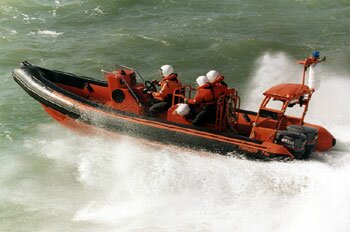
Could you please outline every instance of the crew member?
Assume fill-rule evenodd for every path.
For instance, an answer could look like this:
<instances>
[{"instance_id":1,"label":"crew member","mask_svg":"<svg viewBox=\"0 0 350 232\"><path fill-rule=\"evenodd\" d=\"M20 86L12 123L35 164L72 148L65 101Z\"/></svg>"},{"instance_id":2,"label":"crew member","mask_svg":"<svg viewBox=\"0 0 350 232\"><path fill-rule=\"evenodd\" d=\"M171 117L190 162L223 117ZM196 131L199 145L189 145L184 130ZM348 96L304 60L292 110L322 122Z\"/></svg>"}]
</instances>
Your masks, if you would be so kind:
<instances>
[{"instance_id":1,"label":"crew member","mask_svg":"<svg viewBox=\"0 0 350 232\"><path fill-rule=\"evenodd\" d=\"M162 80L158 82L158 81L154 80L153 83L154 83L161 87L160 91L156 92L152 92L152 96L158 101L150 107L149 112L151 116L156 116L156 115L165 111L171 106L172 102L172 95L174 91L175 90L180 87L181 87L181 84L177 77L178 75L174 72L174 68L170 65L164 65L160 68L160 72L162 76Z\"/></svg>"},{"instance_id":2,"label":"crew member","mask_svg":"<svg viewBox=\"0 0 350 232\"><path fill-rule=\"evenodd\" d=\"M213 96L217 99L222 95L224 95L233 94L235 90L233 89L229 89L227 85L224 81L224 76L220 75L220 74L218 71L214 70L210 70L206 75L213 88L215 96Z\"/></svg>"},{"instance_id":3,"label":"crew member","mask_svg":"<svg viewBox=\"0 0 350 232\"><path fill-rule=\"evenodd\" d=\"M215 120L216 113L216 109L215 105L216 101L214 94L214 91L207 77L205 76L199 76L196 80L196 81L198 85L196 92L196 94L193 98L189 99L185 99L185 103L187 103L191 105L199 108L199 112L192 121L192 124L196 126L201 126L205 123L207 122L211 122ZM193 106L192 108L193 111Z\"/></svg>"}]
</instances>

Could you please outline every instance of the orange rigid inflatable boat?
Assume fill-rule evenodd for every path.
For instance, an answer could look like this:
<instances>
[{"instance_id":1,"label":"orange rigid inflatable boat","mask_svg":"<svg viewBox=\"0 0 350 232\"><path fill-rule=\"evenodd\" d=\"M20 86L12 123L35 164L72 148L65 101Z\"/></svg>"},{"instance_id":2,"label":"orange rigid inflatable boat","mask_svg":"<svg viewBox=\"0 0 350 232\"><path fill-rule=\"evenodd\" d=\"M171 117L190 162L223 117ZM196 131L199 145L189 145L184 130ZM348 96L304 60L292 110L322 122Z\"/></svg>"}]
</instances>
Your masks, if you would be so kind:
<instances>
[{"instance_id":1,"label":"orange rigid inflatable boat","mask_svg":"<svg viewBox=\"0 0 350 232\"><path fill-rule=\"evenodd\" d=\"M240 99L236 91L231 90L232 94L220 97L217 101L215 122L208 123L201 127L193 126L190 119L183 115L179 114L177 110L186 98L190 98L196 92L191 86L186 85L174 91L171 106L168 111L156 117L147 116L152 98L148 90L154 88L152 82L146 81L135 69L123 66L115 67L102 71L106 81L99 80L44 68L32 65L27 62L23 62L20 67L13 71L13 78L29 95L41 103L46 112L63 125L73 128L95 127L118 133L174 145L196 149L201 149L221 154L228 155L238 152L257 158L307 159L313 151L325 151L333 147L337 140L322 126L303 122L314 90L305 84L305 73L308 67L322 61L316 57L309 57L301 62L304 67L302 84L288 83L275 86L264 92L265 97L258 112L254 112L240 109ZM302 112L299 117L286 115L286 110L294 107L302 108ZM273 102L279 102L279 108L269 106Z\"/></svg>"}]
</instances>

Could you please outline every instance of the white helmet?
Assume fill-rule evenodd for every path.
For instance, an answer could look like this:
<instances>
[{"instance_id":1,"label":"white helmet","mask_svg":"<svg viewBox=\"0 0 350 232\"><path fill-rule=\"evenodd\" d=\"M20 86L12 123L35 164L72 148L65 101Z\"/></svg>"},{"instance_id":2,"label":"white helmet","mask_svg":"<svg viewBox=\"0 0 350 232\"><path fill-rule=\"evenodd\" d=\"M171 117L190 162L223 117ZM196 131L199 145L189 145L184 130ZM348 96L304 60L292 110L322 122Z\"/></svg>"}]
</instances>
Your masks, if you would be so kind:
<instances>
[{"instance_id":1,"label":"white helmet","mask_svg":"<svg viewBox=\"0 0 350 232\"><path fill-rule=\"evenodd\" d=\"M220 76L219 72L218 72L215 70L210 70L206 75L210 83L216 82L214 81L216 80L218 76Z\"/></svg>"},{"instance_id":2,"label":"white helmet","mask_svg":"<svg viewBox=\"0 0 350 232\"><path fill-rule=\"evenodd\" d=\"M186 104L182 103L177 104L177 106L178 106L175 111L178 115L183 116L184 116L188 115L190 111L190 107Z\"/></svg>"},{"instance_id":3,"label":"white helmet","mask_svg":"<svg viewBox=\"0 0 350 232\"><path fill-rule=\"evenodd\" d=\"M173 73L174 73L174 68L170 65L163 65L160 69L160 70L163 75L164 76L168 76Z\"/></svg>"},{"instance_id":4,"label":"white helmet","mask_svg":"<svg viewBox=\"0 0 350 232\"><path fill-rule=\"evenodd\" d=\"M210 81L208 79L206 76L199 76L196 80L196 81L198 85L198 86L202 86Z\"/></svg>"}]
</instances>

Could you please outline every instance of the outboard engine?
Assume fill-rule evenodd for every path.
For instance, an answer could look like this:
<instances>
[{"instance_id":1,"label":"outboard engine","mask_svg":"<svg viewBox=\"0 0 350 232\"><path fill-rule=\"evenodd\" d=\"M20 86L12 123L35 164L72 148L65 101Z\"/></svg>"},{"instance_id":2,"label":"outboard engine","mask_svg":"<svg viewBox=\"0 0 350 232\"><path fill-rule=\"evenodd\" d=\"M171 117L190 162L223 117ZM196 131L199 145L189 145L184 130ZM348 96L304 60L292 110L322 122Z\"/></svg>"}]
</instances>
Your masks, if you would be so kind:
<instances>
[{"instance_id":1,"label":"outboard engine","mask_svg":"<svg viewBox=\"0 0 350 232\"><path fill-rule=\"evenodd\" d=\"M276 143L282 145L288 149L293 155L296 159L302 159L304 155L305 151L306 136L303 133L283 130L281 130L276 132Z\"/></svg>"},{"instance_id":2,"label":"outboard engine","mask_svg":"<svg viewBox=\"0 0 350 232\"><path fill-rule=\"evenodd\" d=\"M293 132L301 133L305 135L306 137L305 152L302 158L305 159L309 158L310 154L314 151L317 145L318 135L318 130L315 128L307 126L295 125L289 125L288 127L287 125L287 130Z\"/></svg>"}]
</instances>

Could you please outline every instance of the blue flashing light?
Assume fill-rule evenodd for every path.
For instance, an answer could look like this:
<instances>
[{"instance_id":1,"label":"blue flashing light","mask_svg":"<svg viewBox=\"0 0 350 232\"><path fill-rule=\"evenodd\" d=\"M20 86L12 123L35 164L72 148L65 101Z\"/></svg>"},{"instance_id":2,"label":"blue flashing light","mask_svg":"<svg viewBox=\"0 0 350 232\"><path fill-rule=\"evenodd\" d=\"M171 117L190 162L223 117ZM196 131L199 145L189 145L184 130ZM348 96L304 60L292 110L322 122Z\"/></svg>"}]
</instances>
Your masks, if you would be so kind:
<instances>
[{"instance_id":1,"label":"blue flashing light","mask_svg":"<svg viewBox=\"0 0 350 232\"><path fill-rule=\"evenodd\" d=\"M314 58L319 58L320 56L320 52L318 51L314 51L313 50L312 55Z\"/></svg>"}]
</instances>

